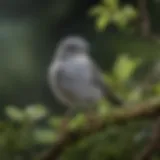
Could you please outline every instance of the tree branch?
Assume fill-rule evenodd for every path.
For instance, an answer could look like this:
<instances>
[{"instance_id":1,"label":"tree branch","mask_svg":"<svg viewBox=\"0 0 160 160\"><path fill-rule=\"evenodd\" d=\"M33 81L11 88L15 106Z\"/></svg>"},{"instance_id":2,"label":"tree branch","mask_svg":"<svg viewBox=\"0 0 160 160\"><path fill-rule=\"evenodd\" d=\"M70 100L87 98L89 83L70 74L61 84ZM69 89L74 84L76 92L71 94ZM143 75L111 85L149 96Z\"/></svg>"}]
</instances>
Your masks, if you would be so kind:
<instances>
[{"instance_id":1,"label":"tree branch","mask_svg":"<svg viewBox=\"0 0 160 160\"><path fill-rule=\"evenodd\" d=\"M143 150L135 159L136 160L151 160L152 158L152 156L155 150L157 150L160 144L160 116L159 116L156 121L154 125L153 126L152 136L151 137L149 143L145 146Z\"/></svg>"},{"instance_id":2,"label":"tree branch","mask_svg":"<svg viewBox=\"0 0 160 160\"><path fill-rule=\"evenodd\" d=\"M51 150L45 154L41 160L55 160L64 152L66 148L74 143L79 140L86 136L88 136L97 132L104 129L107 125L124 123L128 121L133 119L144 118L151 118L160 115L160 97L158 97L146 101L139 104L132 105L129 105L123 108L115 109L114 109L108 113L105 117L106 118L95 118L95 122L97 121L100 123L95 123L94 129L93 127L91 130L90 124L86 123L85 125L80 128L76 130L72 131L69 130L67 131L57 139L57 142L55 142Z\"/></svg>"}]
</instances>

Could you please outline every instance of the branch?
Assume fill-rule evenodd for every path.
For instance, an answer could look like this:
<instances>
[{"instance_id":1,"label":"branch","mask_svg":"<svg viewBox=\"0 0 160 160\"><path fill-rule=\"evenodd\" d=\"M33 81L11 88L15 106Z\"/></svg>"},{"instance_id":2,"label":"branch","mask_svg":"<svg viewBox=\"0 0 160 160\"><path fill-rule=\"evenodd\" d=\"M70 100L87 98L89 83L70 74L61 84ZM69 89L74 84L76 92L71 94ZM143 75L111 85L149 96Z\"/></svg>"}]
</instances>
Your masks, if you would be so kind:
<instances>
[{"instance_id":1,"label":"branch","mask_svg":"<svg viewBox=\"0 0 160 160\"><path fill-rule=\"evenodd\" d=\"M104 129L107 125L124 123L128 121L133 119L144 118L159 116L160 114L160 97L157 97L141 103L140 104L130 105L127 106L123 108L123 107L118 109L114 109L105 116L105 118L101 119L103 118L100 119L96 117L95 122L99 121L98 122L100 123L95 123L94 128L91 129L90 124L86 123L85 125L80 128L76 130L72 131L69 130L64 133L66 134L61 135L54 144L54 145L50 151L45 154L41 160L55 160L60 157L60 155L64 152L66 148L74 143L79 140L85 137L86 136L88 136Z\"/></svg>"},{"instance_id":2,"label":"branch","mask_svg":"<svg viewBox=\"0 0 160 160\"><path fill-rule=\"evenodd\" d=\"M157 151L160 144L160 116L159 116L156 121L156 122L153 126L153 128L152 135L148 144L149 145L146 145L142 152L139 154L135 160L151 160L152 158L152 156L154 152L157 148Z\"/></svg>"}]
</instances>

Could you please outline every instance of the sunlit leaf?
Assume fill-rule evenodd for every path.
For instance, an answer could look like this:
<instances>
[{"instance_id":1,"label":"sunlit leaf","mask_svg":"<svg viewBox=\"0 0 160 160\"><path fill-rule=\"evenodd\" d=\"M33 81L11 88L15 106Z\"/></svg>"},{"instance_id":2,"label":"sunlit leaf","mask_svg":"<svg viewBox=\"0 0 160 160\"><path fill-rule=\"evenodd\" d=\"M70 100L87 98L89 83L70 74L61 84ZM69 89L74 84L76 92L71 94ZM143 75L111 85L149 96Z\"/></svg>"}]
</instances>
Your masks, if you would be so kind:
<instances>
[{"instance_id":1,"label":"sunlit leaf","mask_svg":"<svg viewBox=\"0 0 160 160\"><path fill-rule=\"evenodd\" d=\"M72 119L69 123L69 128L72 130L76 129L82 126L86 123L86 120L84 114L77 114L75 118Z\"/></svg>"},{"instance_id":2,"label":"sunlit leaf","mask_svg":"<svg viewBox=\"0 0 160 160\"><path fill-rule=\"evenodd\" d=\"M15 106L7 106L5 109L6 115L11 119L17 121L22 121L24 118L24 112L20 109Z\"/></svg>"},{"instance_id":3,"label":"sunlit leaf","mask_svg":"<svg viewBox=\"0 0 160 160\"><path fill-rule=\"evenodd\" d=\"M40 105L32 105L28 106L25 110L25 112L30 119L33 120L39 120L43 118L47 115L47 110L44 106Z\"/></svg>"},{"instance_id":4,"label":"sunlit leaf","mask_svg":"<svg viewBox=\"0 0 160 160\"><path fill-rule=\"evenodd\" d=\"M90 16L95 16L99 15L105 11L105 7L102 5L97 5L93 7L88 11L90 12L88 12Z\"/></svg>"},{"instance_id":5,"label":"sunlit leaf","mask_svg":"<svg viewBox=\"0 0 160 160\"><path fill-rule=\"evenodd\" d=\"M104 30L109 23L110 19L109 12L105 11L107 12L105 12L98 17L97 16L96 22L96 26L97 30L101 31L105 31Z\"/></svg>"},{"instance_id":6,"label":"sunlit leaf","mask_svg":"<svg viewBox=\"0 0 160 160\"><path fill-rule=\"evenodd\" d=\"M160 94L160 83L153 85L153 88L152 89L155 93Z\"/></svg>"},{"instance_id":7,"label":"sunlit leaf","mask_svg":"<svg viewBox=\"0 0 160 160\"><path fill-rule=\"evenodd\" d=\"M127 55L122 55L118 58L117 59L115 63L115 65L113 69L113 74L114 74L116 78L118 78L119 81L124 82L128 80L129 80L130 76L131 77L135 70L139 65L141 61L138 59L134 59L134 60L129 58Z\"/></svg>"},{"instance_id":8,"label":"sunlit leaf","mask_svg":"<svg viewBox=\"0 0 160 160\"><path fill-rule=\"evenodd\" d=\"M113 16L112 20L115 24L121 28L125 28L127 25L128 21L126 15L121 11L117 11L119 12L116 12Z\"/></svg>"},{"instance_id":9,"label":"sunlit leaf","mask_svg":"<svg viewBox=\"0 0 160 160\"><path fill-rule=\"evenodd\" d=\"M137 17L137 12L135 8L134 8L130 5L125 5L124 9L123 7L123 12L128 18L128 20L132 19Z\"/></svg>"},{"instance_id":10,"label":"sunlit leaf","mask_svg":"<svg viewBox=\"0 0 160 160\"><path fill-rule=\"evenodd\" d=\"M133 90L127 94L128 96L127 97L128 99L126 100L131 101L135 101L135 102L141 99L142 97L142 89L141 88L137 88Z\"/></svg>"},{"instance_id":11,"label":"sunlit leaf","mask_svg":"<svg viewBox=\"0 0 160 160\"><path fill-rule=\"evenodd\" d=\"M95 17L96 24L95 24L98 31L104 31L107 26L111 23L115 24L118 28L123 29L124 29L128 26L129 22L137 17L138 13L136 9L133 6L129 5L124 5L124 7L121 7L119 3L119 0L103 0L102 3L96 5L92 7L89 11L89 15Z\"/></svg>"},{"instance_id":12,"label":"sunlit leaf","mask_svg":"<svg viewBox=\"0 0 160 160\"><path fill-rule=\"evenodd\" d=\"M98 107L98 111L101 116L105 116L110 109L109 104L106 102L101 102L101 103Z\"/></svg>"},{"instance_id":13,"label":"sunlit leaf","mask_svg":"<svg viewBox=\"0 0 160 160\"><path fill-rule=\"evenodd\" d=\"M37 143L45 144L49 144L54 143L52 142L56 140L56 135L53 130L45 129L38 129L34 131L34 138Z\"/></svg>"},{"instance_id":14,"label":"sunlit leaf","mask_svg":"<svg viewBox=\"0 0 160 160\"><path fill-rule=\"evenodd\" d=\"M119 1L120 0L103 0L104 5L108 8L113 11L113 10L117 10L118 9Z\"/></svg>"}]
</instances>

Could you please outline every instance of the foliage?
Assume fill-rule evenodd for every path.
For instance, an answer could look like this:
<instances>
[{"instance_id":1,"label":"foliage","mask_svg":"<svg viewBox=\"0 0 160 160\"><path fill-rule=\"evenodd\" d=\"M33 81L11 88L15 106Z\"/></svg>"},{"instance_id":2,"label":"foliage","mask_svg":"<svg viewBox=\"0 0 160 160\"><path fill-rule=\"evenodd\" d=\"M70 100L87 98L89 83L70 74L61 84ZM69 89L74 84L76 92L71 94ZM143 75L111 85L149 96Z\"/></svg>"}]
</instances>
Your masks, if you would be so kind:
<instances>
[{"instance_id":1,"label":"foliage","mask_svg":"<svg viewBox=\"0 0 160 160\"><path fill-rule=\"evenodd\" d=\"M13 106L6 106L5 111L7 118L6 120L0 122L0 155L1 159L8 160L13 159L17 160L34 159L39 156L38 152L39 153L46 150L56 139L58 134L57 132L63 117L55 117L49 114L47 107L40 105L31 105L19 110L19 107ZM83 139L76 144L68 148L61 158L64 160L80 159L93 160L102 159L100 160L111 159L115 160L124 159L131 159L132 155L145 145L145 140L150 134L150 129L151 121L145 120L140 122L136 121L129 122L122 126L115 125L108 127L102 132L96 134L87 138ZM129 84L134 81L134 73L138 67L142 62L138 59L129 57L125 54L118 57L111 73L107 73L104 77L107 82L117 89L126 100L141 100L145 98L144 92L139 92L135 89L137 84L134 86L132 85L136 83ZM83 114L77 114L69 123L70 128L74 130L76 128L84 124L85 123L85 119ZM110 104L101 102L98 108L98 113L102 116L110 110L108 109L112 109ZM160 94L159 83L153 87L157 91L153 94Z\"/></svg>"},{"instance_id":2,"label":"foliage","mask_svg":"<svg viewBox=\"0 0 160 160\"><path fill-rule=\"evenodd\" d=\"M59 127L63 118L62 116L55 116L51 115L47 107L38 104L26 106L23 110L20 106L6 106L5 109L6 119L0 121L0 158L3 160L32 160L38 159L42 152L47 150L53 144L57 137ZM37 21L38 25L34 22L35 28L25 27L23 33L28 30L27 35L31 34L33 37L27 38L26 46L21 37L25 37L23 34L20 36L21 29L16 25L12 26L7 24L1 27L1 31L6 31L10 38L13 37L13 41L9 40L9 44L6 40L2 45L2 56L4 48L5 52L6 58L1 57L2 68L2 73L6 72L6 75L0 79L1 92L8 89L9 91L14 88L13 95L15 91L23 92L16 87L24 88L22 87L28 83L21 83L17 82L17 77L14 81L6 77L16 77L15 75L20 77L26 82L33 77L34 81L32 89L25 90L26 96L32 92L36 88L35 86L39 83L37 73L41 74L39 70L32 71L37 68L37 61L32 61L34 56L29 55L31 52L35 53L34 49L30 49L36 44L32 45L35 34L46 35L43 30L46 30L46 25L54 17L54 23L61 21L64 19L70 23L70 16L67 20L67 16L70 15L72 10L83 12L82 8L79 10L79 2L77 3L78 9L73 4L75 0L70 0L60 4L58 5L47 5L51 6L39 14L42 19ZM143 120L127 122L124 126L120 125L108 126L105 130L87 138L83 139L67 149L61 158L62 160L83 159L89 160L106 159L118 160L121 159L132 159L132 155L140 151L145 146L146 140L150 135L150 126L153 124L151 120ZM159 44L149 41L143 41L140 39L135 38L134 42L121 36L117 36L113 39L113 34L110 36L107 35L110 41L114 39L114 44L116 44L116 52L129 51L129 53L123 54L117 58L111 72L104 75L104 79L113 87L116 93L117 93L127 101L131 102L140 101L151 95L156 95L160 94L160 83L156 84L148 91L144 93L142 88L137 83L134 74L139 67L143 62L138 58L132 58L127 55L133 52L137 55L141 53L150 57L153 57L152 53L159 56ZM95 26L98 31L104 31L111 23L119 29L127 29L130 22L137 18L138 14L137 9L130 5L121 5L119 0L102 0L101 3L91 7L89 11L89 15L95 18ZM77 113L69 123L70 129L74 130L84 125L86 121L83 113ZM101 117L114 108L107 102L101 101L97 110ZM45 62L43 45L46 43L46 37L44 36L41 45L37 44L38 52L38 60L41 56L42 62ZM73 16L77 25L81 31L88 27L83 20L77 24L77 16ZM63 26L65 27L59 27L59 34L64 31L60 28L66 28L68 35L68 28L75 29L75 28ZM47 28L56 28L54 33L56 33L53 37L59 36L57 32L57 27L49 26ZM43 18L45 23L41 23L41 27L37 27L42 20ZM155 22L157 23L158 12L157 16L154 15ZM22 101L17 93L17 101ZM106 50L103 46L99 51ZM37 96L34 92L30 97ZM155 154L154 160L159 159ZM7 96L6 100L8 104L9 99ZM15 54L7 54L7 51ZM11 73L7 72L10 67ZM107 47L107 53L111 53L110 52ZM35 17L31 14L34 20L35 22ZM96 48L98 48L98 43L96 43ZM158 2L156 2L156 7L158 6ZM9 56L10 58L9 65L8 65ZM6 34L4 39L7 40ZM33 29L33 33L29 31ZM28 47L30 43L32 47ZM47 53L46 48L44 53ZM2 34L2 40L4 35Z\"/></svg>"},{"instance_id":3,"label":"foliage","mask_svg":"<svg viewBox=\"0 0 160 160\"><path fill-rule=\"evenodd\" d=\"M108 25L112 23L116 25L119 28L123 29L127 27L129 22L137 17L137 12L135 8L134 8L130 5L124 5L122 8L119 4L119 0L102 0L101 4L96 5L92 7L89 11L89 15L92 16L96 17L96 26L97 30L101 31L105 31L104 30Z\"/></svg>"}]
</instances>

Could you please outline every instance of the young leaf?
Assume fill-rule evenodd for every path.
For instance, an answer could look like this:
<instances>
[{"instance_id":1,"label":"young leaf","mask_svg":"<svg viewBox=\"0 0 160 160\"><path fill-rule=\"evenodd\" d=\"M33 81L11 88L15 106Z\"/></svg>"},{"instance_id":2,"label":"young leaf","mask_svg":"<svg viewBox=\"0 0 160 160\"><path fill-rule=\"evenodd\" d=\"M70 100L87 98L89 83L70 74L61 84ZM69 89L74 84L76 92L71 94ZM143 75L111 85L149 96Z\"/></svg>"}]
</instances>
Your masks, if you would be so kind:
<instances>
[{"instance_id":1,"label":"young leaf","mask_svg":"<svg viewBox=\"0 0 160 160\"><path fill-rule=\"evenodd\" d=\"M128 99L126 100L131 101L137 101L141 99L142 97L142 92L141 88L137 88L133 90L129 93L128 94L128 98L127 96Z\"/></svg>"},{"instance_id":2,"label":"young leaf","mask_svg":"<svg viewBox=\"0 0 160 160\"><path fill-rule=\"evenodd\" d=\"M98 16L105 11L105 7L102 5L95 5L97 6L93 6L89 11L89 15L92 16Z\"/></svg>"},{"instance_id":3,"label":"young leaf","mask_svg":"<svg viewBox=\"0 0 160 160\"><path fill-rule=\"evenodd\" d=\"M41 105L31 105L29 106L25 109L25 111L26 115L32 120L39 120L43 118L47 115L47 111L45 107Z\"/></svg>"},{"instance_id":4,"label":"young leaf","mask_svg":"<svg viewBox=\"0 0 160 160\"><path fill-rule=\"evenodd\" d=\"M7 106L5 109L6 115L11 119L17 121L22 121L24 118L24 112L15 106Z\"/></svg>"},{"instance_id":5,"label":"young leaf","mask_svg":"<svg viewBox=\"0 0 160 160\"><path fill-rule=\"evenodd\" d=\"M134 60L129 58L127 55L123 55L121 56L116 60L115 65L113 69L113 73L114 75L119 81L124 83L124 82L128 81L130 77L131 77L135 70L137 68L141 61L138 59L134 59Z\"/></svg>"},{"instance_id":6,"label":"young leaf","mask_svg":"<svg viewBox=\"0 0 160 160\"><path fill-rule=\"evenodd\" d=\"M48 121L48 124L52 127L56 127L57 129L58 125L59 127L62 120L62 118L60 117L50 117Z\"/></svg>"},{"instance_id":7,"label":"young leaf","mask_svg":"<svg viewBox=\"0 0 160 160\"><path fill-rule=\"evenodd\" d=\"M69 128L72 130L79 128L79 127L84 125L86 121L84 114L77 114L75 118L71 120L69 124Z\"/></svg>"},{"instance_id":8,"label":"young leaf","mask_svg":"<svg viewBox=\"0 0 160 160\"><path fill-rule=\"evenodd\" d=\"M117 10L118 9L119 1L120 0L103 0L103 2L105 6L113 11L113 10Z\"/></svg>"},{"instance_id":9,"label":"young leaf","mask_svg":"<svg viewBox=\"0 0 160 160\"><path fill-rule=\"evenodd\" d=\"M45 129L38 129L34 131L34 138L37 143L45 144L49 144L54 143L52 142L56 139L56 135L53 130Z\"/></svg>"},{"instance_id":10,"label":"young leaf","mask_svg":"<svg viewBox=\"0 0 160 160\"><path fill-rule=\"evenodd\" d=\"M130 5L125 5L123 9L123 13L125 14L128 19L129 20L137 17L137 11Z\"/></svg>"},{"instance_id":11,"label":"young leaf","mask_svg":"<svg viewBox=\"0 0 160 160\"><path fill-rule=\"evenodd\" d=\"M99 16L98 18L97 16L96 24L96 28L100 31L104 31L104 30L109 23L110 19L109 12L106 11L104 12L100 15Z\"/></svg>"}]
</instances>

